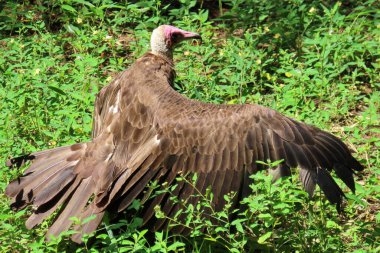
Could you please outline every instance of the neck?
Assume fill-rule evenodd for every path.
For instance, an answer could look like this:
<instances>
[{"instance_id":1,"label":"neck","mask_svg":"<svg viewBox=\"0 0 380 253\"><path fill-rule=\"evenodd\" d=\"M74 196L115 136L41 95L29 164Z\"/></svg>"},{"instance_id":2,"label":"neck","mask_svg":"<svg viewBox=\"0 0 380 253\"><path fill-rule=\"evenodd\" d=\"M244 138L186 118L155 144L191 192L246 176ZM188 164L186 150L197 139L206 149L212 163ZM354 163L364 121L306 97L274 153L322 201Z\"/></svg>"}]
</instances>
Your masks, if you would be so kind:
<instances>
[{"instance_id":1,"label":"neck","mask_svg":"<svg viewBox=\"0 0 380 253\"><path fill-rule=\"evenodd\" d=\"M162 56L167 59L171 61L172 61L173 57L173 53L171 48L167 46L164 36L159 36L161 35L157 29L156 28L153 32L151 39L151 53L155 54L156 55Z\"/></svg>"},{"instance_id":2,"label":"neck","mask_svg":"<svg viewBox=\"0 0 380 253\"><path fill-rule=\"evenodd\" d=\"M152 47L151 53L158 56L162 57L168 61L168 62L172 62L173 60L173 54L171 50L165 52L161 51L154 50Z\"/></svg>"},{"instance_id":3,"label":"neck","mask_svg":"<svg viewBox=\"0 0 380 253\"><path fill-rule=\"evenodd\" d=\"M142 70L144 74L141 74L151 80L146 83L153 83L155 87L163 88L163 86L157 84L168 84L168 86L173 86L173 82L176 74L174 69L173 62L165 57L161 55L153 54L152 52L148 52L136 61L136 64L139 64L140 68L136 68ZM168 82L156 82L161 78L165 78ZM151 73L155 76L153 79L146 73ZM152 82L150 81L155 80Z\"/></svg>"}]
</instances>

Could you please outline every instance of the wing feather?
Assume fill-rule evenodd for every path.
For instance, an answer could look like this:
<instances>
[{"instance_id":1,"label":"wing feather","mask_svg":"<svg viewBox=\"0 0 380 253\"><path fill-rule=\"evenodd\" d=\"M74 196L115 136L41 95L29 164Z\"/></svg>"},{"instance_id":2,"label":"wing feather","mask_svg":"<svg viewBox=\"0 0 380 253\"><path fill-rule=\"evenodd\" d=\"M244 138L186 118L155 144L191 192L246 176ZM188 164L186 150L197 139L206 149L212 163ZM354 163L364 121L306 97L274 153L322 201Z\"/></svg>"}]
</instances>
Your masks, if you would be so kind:
<instances>
[{"instance_id":1,"label":"wing feather","mask_svg":"<svg viewBox=\"0 0 380 253\"><path fill-rule=\"evenodd\" d=\"M205 185L211 184L216 202L223 199L223 195L232 190L239 192L243 189L245 195L247 190L236 184L234 177L240 178L243 183L248 182L248 175L258 170L266 169L265 165L257 164L257 161L275 161L284 159L283 163L272 169L275 179L283 176L290 175L290 168L301 167L300 177L306 191L311 195L317 183L325 191L335 191L329 194L328 198L332 203L337 204L338 196L342 197L342 190L337 190L335 181L333 186L325 186L332 183L332 177L327 175L329 170L334 169L339 177L354 191L354 186L351 167L355 160L348 151L345 145L338 139L314 127L296 121L286 117L272 110L256 105L245 105L233 107L223 106L213 106L208 109L215 110L206 117L196 110L209 105L199 103L193 108L189 107L186 112L176 116L176 122L164 122L163 119L169 115L158 114L161 118L160 132L168 138L168 154L178 156L180 162L174 164L173 168L179 172L182 171L198 173L215 173L216 178L205 176ZM192 192L185 190L180 195L184 198ZM169 136L173 136L173 132L182 133L174 135L172 144ZM192 152L188 151L190 145Z\"/></svg>"}]
</instances>

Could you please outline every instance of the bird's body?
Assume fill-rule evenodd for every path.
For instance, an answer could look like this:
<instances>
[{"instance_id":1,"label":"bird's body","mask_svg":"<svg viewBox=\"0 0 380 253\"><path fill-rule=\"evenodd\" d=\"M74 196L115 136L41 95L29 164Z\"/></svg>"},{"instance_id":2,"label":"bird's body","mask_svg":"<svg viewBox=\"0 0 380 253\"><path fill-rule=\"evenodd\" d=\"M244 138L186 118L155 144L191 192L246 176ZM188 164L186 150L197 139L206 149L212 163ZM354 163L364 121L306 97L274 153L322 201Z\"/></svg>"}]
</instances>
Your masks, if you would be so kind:
<instances>
[{"instance_id":1,"label":"bird's body","mask_svg":"<svg viewBox=\"0 0 380 253\"><path fill-rule=\"evenodd\" d=\"M19 164L26 160L32 160L32 164L25 172L25 177L14 181L7 187L6 194L13 198L13 208L19 209L31 204L35 206L34 212L27 222L27 227L31 228L39 223L61 205L67 204L47 233L57 235L71 226L70 216L76 216L83 219L92 215L97 216L81 228L82 233L87 233L96 229L102 219L104 212L110 208L122 211L126 209L132 201L138 197L146 198L143 190L150 181L154 180L171 185L177 176L198 173L196 187L203 193L209 185L214 195L214 204L217 211L225 205L223 196L231 191L237 192L234 202L236 206L242 198L249 193L249 175L266 167L256 162L284 160L276 169L271 169L276 178L290 173L290 168L300 167L300 176L306 191L312 194L317 183L332 203L339 205L344 194L329 174L332 168L340 178L354 191L353 170L364 169L352 156L346 146L337 138L326 132L284 116L273 110L257 105L217 105L191 100L178 93L172 88L175 74L171 53L151 51L141 57L128 69L120 74L98 94L95 104L92 139L90 142L35 153L12 161L13 164ZM167 224L165 220L157 220L154 216L154 207L160 204L166 216L173 216L180 206L171 202L166 194L162 194L148 201L143 209L144 222L149 223L156 229L162 228ZM173 193L182 199L188 199L194 192L194 187L181 181ZM72 237L76 241L80 241L81 234ZM195 203L196 197L188 200ZM197 36L190 33L189 38Z\"/></svg>"}]
</instances>

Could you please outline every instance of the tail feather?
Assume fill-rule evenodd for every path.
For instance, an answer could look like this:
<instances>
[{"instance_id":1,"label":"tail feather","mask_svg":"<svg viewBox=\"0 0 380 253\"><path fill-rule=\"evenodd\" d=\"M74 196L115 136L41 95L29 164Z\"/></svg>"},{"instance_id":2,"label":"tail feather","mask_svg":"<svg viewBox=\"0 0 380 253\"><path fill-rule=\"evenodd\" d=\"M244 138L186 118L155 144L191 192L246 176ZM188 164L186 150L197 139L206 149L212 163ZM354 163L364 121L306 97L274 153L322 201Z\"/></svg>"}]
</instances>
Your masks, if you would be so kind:
<instances>
[{"instance_id":1,"label":"tail feather","mask_svg":"<svg viewBox=\"0 0 380 253\"><path fill-rule=\"evenodd\" d=\"M303 184L305 190L308 192L309 196L313 196L316 184L318 184L321 189L331 204L335 204L338 211L340 211L340 207L342 200L345 196L342 190L337 184L329 172L325 169L319 168L315 171L301 168L300 173L300 178Z\"/></svg>"},{"instance_id":2,"label":"tail feather","mask_svg":"<svg viewBox=\"0 0 380 253\"><path fill-rule=\"evenodd\" d=\"M355 193L355 183L353 175L353 170L349 167L347 167L341 164L336 164L334 165L334 169L335 171L337 176L350 188L353 193Z\"/></svg>"},{"instance_id":3,"label":"tail feather","mask_svg":"<svg viewBox=\"0 0 380 253\"><path fill-rule=\"evenodd\" d=\"M328 171L322 168L318 168L316 175L316 181L319 186L322 190L326 196L330 203L335 204L338 211L338 213L341 209L340 207L342 200L342 198L345 196L343 192L332 177Z\"/></svg>"},{"instance_id":4,"label":"tail feather","mask_svg":"<svg viewBox=\"0 0 380 253\"><path fill-rule=\"evenodd\" d=\"M31 203L34 207L33 213L26 222L26 227L30 229L39 224L58 209L60 209L56 219L50 227L46 235L47 241L52 236L57 236L62 232L68 230L72 225L73 221L70 217L77 217L82 221L95 214L95 218L84 224L74 225L74 229L80 231L71 238L77 242L81 242L82 235L96 230L108 205L117 198L122 204L122 210L141 192L150 179L160 172L158 168L165 157L158 152L151 154L158 145L157 139L153 138L137 150L131 157L127 164L121 168L111 160L113 150L112 143L107 146L98 146L96 142L79 144L33 153L29 155L12 159L8 162L7 166L19 167L30 161L30 167L25 171L23 176L10 183L6 190L6 194L13 198L12 208L20 209Z\"/></svg>"},{"instance_id":5,"label":"tail feather","mask_svg":"<svg viewBox=\"0 0 380 253\"><path fill-rule=\"evenodd\" d=\"M28 219L25 224L28 229L30 229L39 224L46 218L50 216L57 208L63 204L72 193L76 189L80 182L79 180L75 180L72 184L70 184L62 189L62 191L60 192L52 199L50 201L39 206L34 212Z\"/></svg>"},{"instance_id":6,"label":"tail feather","mask_svg":"<svg viewBox=\"0 0 380 253\"><path fill-rule=\"evenodd\" d=\"M61 152L59 153L60 155L59 156L47 157L44 156L35 158L32 162L31 166L23 172L26 174L32 174L36 176L41 174L48 170L52 167L57 166L57 163L65 161L61 158L65 157L65 158L69 155L62 152Z\"/></svg>"},{"instance_id":7,"label":"tail feather","mask_svg":"<svg viewBox=\"0 0 380 253\"><path fill-rule=\"evenodd\" d=\"M302 183L305 190L309 195L310 197L313 196L316 184L316 172L314 171L309 170L301 168L300 173L300 178Z\"/></svg>"},{"instance_id":8,"label":"tail feather","mask_svg":"<svg viewBox=\"0 0 380 253\"><path fill-rule=\"evenodd\" d=\"M36 196L39 196L40 192L44 191L46 189L51 187L56 188L54 187L59 186L55 183L62 180L67 180L68 175L63 172L67 171L71 171L69 170L74 167L69 162L69 164L65 163L64 165L60 166L55 169L45 173L38 177L34 177L30 179L35 181L32 181L34 182L30 184L24 188L26 191L25 193L29 192L29 194L33 194L33 201Z\"/></svg>"},{"instance_id":9,"label":"tail feather","mask_svg":"<svg viewBox=\"0 0 380 253\"><path fill-rule=\"evenodd\" d=\"M40 196L39 194L49 188L53 190L49 194L52 196L59 192L59 184L56 184L57 180L67 180L67 175L61 172L69 169L73 167L71 164L66 164L62 162L59 166L53 167L41 174L36 176L32 174L31 175L27 175L20 180L18 179L10 183L6 189L6 194L11 197L13 201L12 206L13 209L18 210L24 207L25 205L33 202L35 198ZM43 204L41 197L38 205Z\"/></svg>"},{"instance_id":10,"label":"tail feather","mask_svg":"<svg viewBox=\"0 0 380 253\"><path fill-rule=\"evenodd\" d=\"M55 196L70 183L74 180L76 176L73 174L72 170L73 166L72 166L70 167L69 167L63 171L61 173L58 179L53 181L48 185L38 194L34 200L34 205L39 206L49 201Z\"/></svg>"},{"instance_id":11,"label":"tail feather","mask_svg":"<svg viewBox=\"0 0 380 253\"><path fill-rule=\"evenodd\" d=\"M87 178L82 180L77 188L66 205L53 224L49 229L47 233L47 240L50 240L50 235L57 237L60 233L69 229L73 221L70 217L78 217L81 212L86 205L89 199L93 193L95 186L91 176Z\"/></svg>"},{"instance_id":12,"label":"tail feather","mask_svg":"<svg viewBox=\"0 0 380 253\"><path fill-rule=\"evenodd\" d=\"M30 154L12 158L6 161L6 166L14 168L19 168L29 161L33 161L35 162L39 159L37 158L45 155L46 156L51 153L55 153L57 154L61 152L59 151L66 150L72 146L62 146L64 147L59 147L52 149L44 150L35 152ZM31 169L32 168L28 168L24 173L28 173Z\"/></svg>"},{"instance_id":13,"label":"tail feather","mask_svg":"<svg viewBox=\"0 0 380 253\"><path fill-rule=\"evenodd\" d=\"M33 157L32 163L30 167L24 171L24 175L32 172L37 172L41 170L41 168L47 167L51 164L57 161L64 160L68 162L78 161L83 155L87 147L87 143L79 143L69 146L60 147L43 151L36 152L31 154L30 156Z\"/></svg>"},{"instance_id":14,"label":"tail feather","mask_svg":"<svg viewBox=\"0 0 380 253\"><path fill-rule=\"evenodd\" d=\"M352 169L356 170L357 171L363 171L365 167L359 162L354 158L352 158L351 165L352 165Z\"/></svg>"},{"instance_id":15,"label":"tail feather","mask_svg":"<svg viewBox=\"0 0 380 253\"><path fill-rule=\"evenodd\" d=\"M33 213L26 222L27 228L31 228L40 223L60 206L65 203L68 198L74 194L81 194L80 190L84 187L79 188L84 182L74 173L74 169L85 152L87 147L87 143L82 143L33 153L29 155L11 159L7 163L8 166L19 167L29 161L31 162L31 166L25 171L23 176L11 182L6 189L5 194L12 198L11 208L18 210L23 208L29 204L33 204L36 208ZM61 228L56 231L61 231L66 230ZM91 191L86 186L85 190ZM65 209L62 213L65 215ZM78 212L82 211L78 208ZM87 202L88 198L85 201Z\"/></svg>"},{"instance_id":16,"label":"tail feather","mask_svg":"<svg viewBox=\"0 0 380 253\"><path fill-rule=\"evenodd\" d=\"M7 187L5 191L5 194L10 197L14 197L19 193L20 189L28 190L27 192L32 189L36 186L42 182L39 181L46 179L46 175L52 174L49 172L55 169L58 170L62 167L58 165L60 165L64 162L62 159L61 161L57 161L54 163L47 166L49 167L44 168L39 171L35 173L31 172L32 173L26 173L21 177L11 182Z\"/></svg>"},{"instance_id":17,"label":"tail feather","mask_svg":"<svg viewBox=\"0 0 380 253\"><path fill-rule=\"evenodd\" d=\"M33 188L32 185L36 186L39 182L37 181L41 180L48 175L51 175L52 170L60 170L65 167L68 167L68 164L74 165L75 161L67 159L71 156L76 153L83 153L78 150L78 145L81 145L81 149L84 151L86 147L86 144L75 144L71 146L60 147L48 150L36 152L28 155L15 158L13 158L7 161L7 166L18 167L22 166L26 161L31 161L30 167L24 171L24 176L20 177L9 184L6 189L6 195L10 197L15 197L22 189L29 188L29 190Z\"/></svg>"}]
</instances>

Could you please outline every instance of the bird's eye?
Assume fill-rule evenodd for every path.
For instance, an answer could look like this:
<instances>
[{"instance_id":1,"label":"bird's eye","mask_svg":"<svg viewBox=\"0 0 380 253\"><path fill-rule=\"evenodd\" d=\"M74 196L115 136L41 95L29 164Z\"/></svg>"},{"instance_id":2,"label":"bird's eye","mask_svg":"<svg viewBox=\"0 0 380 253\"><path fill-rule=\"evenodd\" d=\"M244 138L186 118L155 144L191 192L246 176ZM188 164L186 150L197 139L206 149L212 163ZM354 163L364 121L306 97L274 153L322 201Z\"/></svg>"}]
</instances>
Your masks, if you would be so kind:
<instances>
[{"instance_id":1,"label":"bird's eye","mask_svg":"<svg viewBox=\"0 0 380 253\"><path fill-rule=\"evenodd\" d=\"M178 42L180 38L180 34L177 33L173 33L171 37L173 42Z\"/></svg>"}]
</instances>

